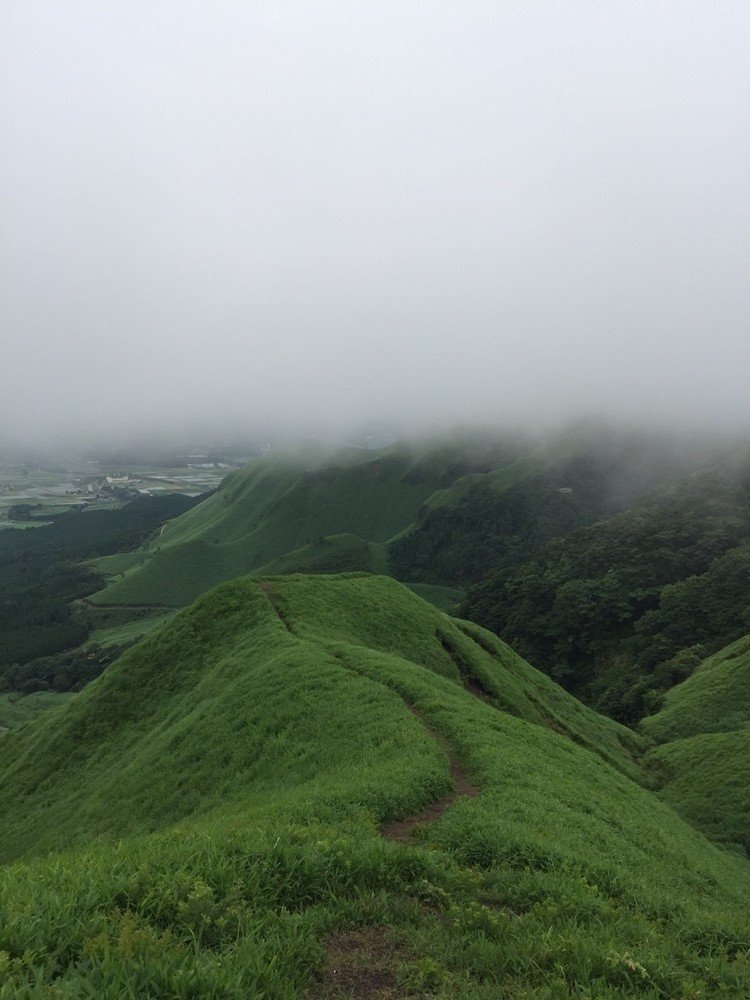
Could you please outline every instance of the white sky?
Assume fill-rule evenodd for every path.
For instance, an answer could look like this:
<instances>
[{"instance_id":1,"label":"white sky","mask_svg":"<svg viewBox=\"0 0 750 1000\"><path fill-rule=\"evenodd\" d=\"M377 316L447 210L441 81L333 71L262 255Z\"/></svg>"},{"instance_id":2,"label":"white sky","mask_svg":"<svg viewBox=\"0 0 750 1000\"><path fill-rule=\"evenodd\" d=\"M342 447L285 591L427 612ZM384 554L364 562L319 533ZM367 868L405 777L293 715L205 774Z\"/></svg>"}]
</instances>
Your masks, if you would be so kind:
<instances>
[{"instance_id":1,"label":"white sky","mask_svg":"<svg viewBox=\"0 0 750 1000\"><path fill-rule=\"evenodd\" d=\"M424 426L479 419L546 422L597 411L628 419L750 428L747 375L750 364L750 3L552 0L320 2L205 0L5 0L0 6L0 275L0 439L191 433L197 428L340 427L383 419Z\"/></svg>"}]
</instances>

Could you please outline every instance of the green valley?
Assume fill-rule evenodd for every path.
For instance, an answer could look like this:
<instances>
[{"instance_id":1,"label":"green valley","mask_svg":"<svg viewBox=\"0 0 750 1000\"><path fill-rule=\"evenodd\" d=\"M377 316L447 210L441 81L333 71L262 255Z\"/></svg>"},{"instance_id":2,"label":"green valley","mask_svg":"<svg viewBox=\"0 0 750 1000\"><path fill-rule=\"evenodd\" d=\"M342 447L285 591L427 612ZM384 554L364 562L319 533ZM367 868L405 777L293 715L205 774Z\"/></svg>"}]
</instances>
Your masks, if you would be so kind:
<instances>
[{"instance_id":1,"label":"green valley","mask_svg":"<svg viewBox=\"0 0 750 1000\"><path fill-rule=\"evenodd\" d=\"M739 997L748 992L748 721L747 559L750 513L742 455L713 455L713 471L654 440L580 434L545 447L499 440L259 458L227 476L217 491L170 513L151 497L89 521L95 512L72 515L23 535L38 540L35 559L80 581L61 604L82 635L76 644L3 667L0 748L0 969L2 996L262 997L545 997ZM5 532L9 553L20 552L20 533Z\"/></svg>"},{"instance_id":2,"label":"green valley","mask_svg":"<svg viewBox=\"0 0 750 1000\"><path fill-rule=\"evenodd\" d=\"M0 4L2 158L0 440L0 1000L750 1000L750 413L745 382L750 364L750 201L747 196L750 3L315 2L254 0L13 0Z\"/></svg>"}]
</instances>

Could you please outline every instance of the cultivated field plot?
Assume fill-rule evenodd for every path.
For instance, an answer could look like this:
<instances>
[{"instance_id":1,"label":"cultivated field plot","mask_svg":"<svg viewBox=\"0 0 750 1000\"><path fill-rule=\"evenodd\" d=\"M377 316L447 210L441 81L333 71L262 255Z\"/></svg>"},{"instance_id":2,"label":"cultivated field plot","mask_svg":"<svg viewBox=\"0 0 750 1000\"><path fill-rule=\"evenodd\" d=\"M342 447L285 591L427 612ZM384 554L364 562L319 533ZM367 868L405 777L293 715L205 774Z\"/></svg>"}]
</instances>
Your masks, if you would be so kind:
<instances>
[{"instance_id":1,"label":"cultivated field plot","mask_svg":"<svg viewBox=\"0 0 750 1000\"><path fill-rule=\"evenodd\" d=\"M96 509L117 509L135 495L165 495L169 493L180 493L193 496L215 489L227 473L238 466L224 463L210 467L188 465L169 467L143 464L122 467L84 460L50 469L21 464L0 464L0 529L14 528L25 529L48 523L50 518L73 508Z\"/></svg>"}]
</instances>

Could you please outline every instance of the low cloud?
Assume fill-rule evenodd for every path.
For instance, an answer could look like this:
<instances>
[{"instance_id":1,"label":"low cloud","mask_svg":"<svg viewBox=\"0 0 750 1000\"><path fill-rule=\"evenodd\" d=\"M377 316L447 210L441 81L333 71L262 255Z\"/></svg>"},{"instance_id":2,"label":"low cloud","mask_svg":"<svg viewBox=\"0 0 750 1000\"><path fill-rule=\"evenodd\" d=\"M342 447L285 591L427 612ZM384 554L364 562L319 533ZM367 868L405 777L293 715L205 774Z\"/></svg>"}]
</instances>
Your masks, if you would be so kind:
<instances>
[{"instance_id":1,"label":"low cloud","mask_svg":"<svg viewBox=\"0 0 750 1000\"><path fill-rule=\"evenodd\" d=\"M47 3L11 0L0 11L4 71L2 187L2 344L0 439L11 442L308 431L331 433L382 422L420 430L476 421L544 426L591 412L669 426L750 429L745 381L750 362L750 236L747 36L750 10L745 3L594 4L417 2L413 4L96 2Z\"/></svg>"}]
</instances>

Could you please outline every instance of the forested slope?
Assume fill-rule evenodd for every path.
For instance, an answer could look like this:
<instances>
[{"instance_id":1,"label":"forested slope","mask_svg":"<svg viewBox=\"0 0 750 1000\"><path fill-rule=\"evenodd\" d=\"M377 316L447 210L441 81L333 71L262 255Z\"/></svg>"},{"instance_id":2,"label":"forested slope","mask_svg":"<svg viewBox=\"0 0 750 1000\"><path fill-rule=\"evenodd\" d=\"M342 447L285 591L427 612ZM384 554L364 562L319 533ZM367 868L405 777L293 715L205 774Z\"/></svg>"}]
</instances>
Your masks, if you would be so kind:
<instances>
[{"instance_id":1,"label":"forested slope","mask_svg":"<svg viewBox=\"0 0 750 1000\"><path fill-rule=\"evenodd\" d=\"M744 468L690 477L657 491L625 512L552 542L524 564L491 574L469 591L461 613L503 636L533 662L605 712L632 722L656 705L662 692L686 677L706 654L741 636L747 629L750 586L750 480Z\"/></svg>"},{"instance_id":2,"label":"forested slope","mask_svg":"<svg viewBox=\"0 0 750 1000\"><path fill-rule=\"evenodd\" d=\"M391 542L388 551L392 570L399 579L466 586L482 579L487 573L522 564L551 540L628 508L654 488L684 474L700 460L697 454L687 458L674 443L669 444L658 436L608 432L606 428L585 427L540 446L516 462L490 472L462 477L448 489L436 492L420 510L415 527Z\"/></svg>"},{"instance_id":3,"label":"forested slope","mask_svg":"<svg viewBox=\"0 0 750 1000\"><path fill-rule=\"evenodd\" d=\"M0 679L3 665L25 663L36 658L48 656L78 645L86 639L90 630L86 617L74 614L71 603L101 586L101 578L85 561L93 558L136 548L170 519L179 516L197 503L197 499L177 494L169 497L140 497L118 510L72 511L59 516L50 524L28 531L6 530L0 532Z\"/></svg>"}]
</instances>

